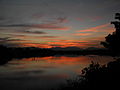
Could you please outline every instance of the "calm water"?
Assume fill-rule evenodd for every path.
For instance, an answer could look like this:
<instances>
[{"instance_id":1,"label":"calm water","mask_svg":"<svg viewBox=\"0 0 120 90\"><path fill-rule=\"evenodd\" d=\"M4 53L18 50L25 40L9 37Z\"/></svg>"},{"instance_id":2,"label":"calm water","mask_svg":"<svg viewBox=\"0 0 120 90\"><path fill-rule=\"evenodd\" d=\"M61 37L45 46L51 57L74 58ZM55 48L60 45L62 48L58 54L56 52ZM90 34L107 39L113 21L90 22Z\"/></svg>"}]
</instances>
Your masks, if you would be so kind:
<instances>
[{"instance_id":1,"label":"calm water","mask_svg":"<svg viewBox=\"0 0 120 90\"><path fill-rule=\"evenodd\" d=\"M107 56L102 56L88 55L90 56L86 56L68 57L63 56L57 57L52 57L54 56L46 57L29 58L19 59L21 60L15 59L11 61L6 65L4 66L0 66L0 86L2 90L40 90L42 87L42 90L48 88L56 88L59 84L64 83L65 83L66 79L75 78L79 73L80 75L81 69L82 69L87 66L92 62L90 61L98 62L101 64L105 64L110 61L112 61L114 60L113 57Z\"/></svg>"}]
</instances>

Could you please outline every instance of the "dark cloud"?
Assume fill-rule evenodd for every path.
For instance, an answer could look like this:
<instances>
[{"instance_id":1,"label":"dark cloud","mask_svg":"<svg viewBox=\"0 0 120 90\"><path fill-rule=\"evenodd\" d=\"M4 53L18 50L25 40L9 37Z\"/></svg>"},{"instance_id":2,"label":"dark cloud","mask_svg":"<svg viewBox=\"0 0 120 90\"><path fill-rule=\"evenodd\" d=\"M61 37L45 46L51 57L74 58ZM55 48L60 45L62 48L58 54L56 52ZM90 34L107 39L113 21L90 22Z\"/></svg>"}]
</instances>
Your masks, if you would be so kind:
<instances>
[{"instance_id":1,"label":"dark cloud","mask_svg":"<svg viewBox=\"0 0 120 90\"><path fill-rule=\"evenodd\" d=\"M11 42L16 42L23 41L21 42L26 41L28 40L17 39L13 39L10 37L3 37L5 38L0 38L0 42L3 43L10 42L13 41Z\"/></svg>"},{"instance_id":2,"label":"dark cloud","mask_svg":"<svg viewBox=\"0 0 120 90\"><path fill-rule=\"evenodd\" d=\"M3 37L5 38L0 38L0 41L5 41L9 40L10 37Z\"/></svg>"},{"instance_id":3,"label":"dark cloud","mask_svg":"<svg viewBox=\"0 0 120 90\"><path fill-rule=\"evenodd\" d=\"M60 36L39 36L39 38L58 38Z\"/></svg>"},{"instance_id":4,"label":"dark cloud","mask_svg":"<svg viewBox=\"0 0 120 90\"><path fill-rule=\"evenodd\" d=\"M14 24L10 25L0 25L0 27L31 27L31 25L19 24Z\"/></svg>"},{"instance_id":5,"label":"dark cloud","mask_svg":"<svg viewBox=\"0 0 120 90\"><path fill-rule=\"evenodd\" d=\"M16 39L9 37L3 37L5 38L0 38L0 45L4 45L10 47L22 47L22 43L29 42L31 41L29 40L17 39Z\"/></svg>"},{"instance_id":6,"label":"dark cloud","mask_svg":"<svg viewBox=\"0 0 120 90\"><path fill-rule=\"evenodd\" d=\"M65 17L61 17L57 18L58 22L60 23L64 23L68 22L68 19Z\"/></svg>"},{"instance_id":7,"label":"dark cloud","mask_svg":"<svg viewBox=\"0 0 120 90\"><path fill-rule=\"evenodd\" d=\"M34 28L46 29L51 30L69 30L70 28L71 27L67 27L54 24L35 24L37 25L32 25L33 29Z\"/></svg>"},{"instance_id":8,"label":"dark cloud","mask_svg":"<svg viewBox=\"0 0 120 90\"><path fill-rule=\"evenodd\" d=\"M40 31L31 31L25 30L24 33L28 33L35 34L48 34L46 32Z\"/></svg>"},{"instance_id":9,"label":"dark cloud","mask_svg":"<svg viewBox=\"0 0 120 90\"><path fill-rule=\"evenodd\" d=\"M0 27L23 27L36 28L42 29L55 30L69 30L70 28L71 27L67 27L54 24L36 24L28 25L30 24L26 25L28 24L13 24L11 25L0 25Z\"/></svg>"}]
</instances>

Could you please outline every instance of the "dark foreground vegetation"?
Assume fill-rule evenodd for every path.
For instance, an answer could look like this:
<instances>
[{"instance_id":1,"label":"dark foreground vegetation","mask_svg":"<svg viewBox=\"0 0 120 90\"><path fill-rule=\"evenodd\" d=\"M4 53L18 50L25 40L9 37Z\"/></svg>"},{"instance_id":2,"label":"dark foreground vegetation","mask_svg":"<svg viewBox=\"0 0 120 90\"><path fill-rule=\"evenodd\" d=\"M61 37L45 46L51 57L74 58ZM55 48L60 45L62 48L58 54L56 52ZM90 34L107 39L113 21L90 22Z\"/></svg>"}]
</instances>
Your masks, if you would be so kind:
<instances>
[{"instance_id":1,"label":"dark foreground vegetation","mask_svg":"<svg viewBox=\"0 0 120 90\"><path fill-rule=\"evenodd\" d=\"M115 18L116 19L118 20L116 21L111 22L111 24L113 24L115 28L115 31L111 34L109 34L109 35L105 37L105 41L100 43L106 48L115 53L119 53L120 51L120 13L116 13Z\"/></svg>"},{"instance_id":2,"label":"dark foreground vegetation","mask_svg":"<svg viewBox=\"0 0 120 90\"><path fill-rule=\"evenodd\" d=\"M65 85L61 86L58 90L87 90L85 89L89 90L87 89L92 90L99 90L108 89L110 88L114 90L119 90L120 88L120 59L115 60L117 61L110 62L106 65L101 65L97 63L92 62L89 66L90 67L87 67L82 70L82 74L78 76L77 77L76 79L72 80L67 80L67 85Z\"/></svg>"}]
</instances>

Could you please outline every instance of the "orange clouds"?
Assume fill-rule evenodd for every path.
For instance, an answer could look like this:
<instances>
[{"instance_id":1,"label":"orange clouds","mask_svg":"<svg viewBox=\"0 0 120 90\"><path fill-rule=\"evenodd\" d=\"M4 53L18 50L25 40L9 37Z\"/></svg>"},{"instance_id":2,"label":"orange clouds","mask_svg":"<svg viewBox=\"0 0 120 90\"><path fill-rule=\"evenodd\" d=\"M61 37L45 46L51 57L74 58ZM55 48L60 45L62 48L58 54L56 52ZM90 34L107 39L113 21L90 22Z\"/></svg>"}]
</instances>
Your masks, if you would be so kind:
<instances>
[{"instance_id":1,"label":"orange clouds","mask_svg":"<svg viewBox=\"0 0 120 90\"><path fill-rule=\"evenodd\" d=\"M61 47L84 47L82 48L89 46L87 45L91 45L91 42L83 41L77 41L79 42L75 41L77 42L48 42L48 44L54 47L58 46Z\"/></svg>"},{"instance_id":2,"label":"orange clouds","mask_svg":"<svg viewBox=\"0 0 120 90\"><path fill-rule=\"evenodd\" d=\"M57 34L53 34L52 35L48 33L41 31L37 30L39 31L35 31L34 32L34 28L44 29L55 30L68 30L71 28L67 27L58 26L55 24L38 24L34 25L30 25L32 26L29 28L33 28L33 29L27 30L26 31L25 35L23 31L23 33L20 33L16 34L18 35L14 34L10 36L14 38L13 39L9 41L10 45L12 42L12 44L14 43L18 45L18 44L24 47L37 47L44 48L61 47L80 47L82 48L89 47L93 46L96 47L100 44L99 42L103 40L103 38L101 39L102 38L96 39L99 37L105 37L103 36L103 32L109 32L114 29L112 29L109 25L111 24L105 24L94 27L92 27L87 29L76 31L78 33L75 33L71 34L71 32L69 33L68 31L68 35L71 35L72 36L64 36L60 35L58 37ZM41 35L36 35L37 33ZM78 41L79 36L80 38ZM101 32L102 32L102 33L98 33ZM57 35L55 36L53 35ZM8 40L6 41L8 42ZM71 38L68 38L69 37Z\"/></svg>"},{"instance_id":3,"label":"orange clouds","mask_svg":"<svg viewBox=\"0 0 120 90\"><path fill-rule=\"evenodd\" d=\"M87 47L85 46L89 43L87 42L47 42L43 44L39 43L21 43L21 46L24 47L33 47L46 48L59 47L74 47L72 46L77 47Z\"/></svg>"},{"instance_id":4,"label":"orange clouds","mask_svg":"<svg viewBox=\"0 0 120 90\"><path fill-rule=\"evenodd\" d=\"M92 33L75 33L77 34L73 34L76 35L81 36L85 36L92 35Z\"/></svg>"},{"instance_id":5,"label":"orange clouds","mask_svg":"<svg viewBox=\"0 0 120 90\"><path fill-rule=\"evenodd\" d=\"M52 46L47 44L34 43L23 43L22 46L25 47L32 47L45 48L52 48Z\"/></svg>"},{"instance_id":6,"label":"orange clouds","mask_svg":"<svg viewBox=\"0 0 120 90\"><path fill-rule=\"evenodd\" d=\"M112 29L114 28L110 27L110 24L102 24L104 25L95 26L97 27L92 27L87 29L75 31L80 33L76 33L73 35L79 36L83 36L96 35L102 35L99 33L103 33L101 34L106 33L110 33L114 30Z\"/></svg>"},{"instance_id":7,"label":"orange clouds","mask_svg":"<svg viewBox=\"0 0 120 90\"><path fill-rule=\"evenodd\" d=\"M101 32L107 29L108 29L108 28L110 24L105 24L101 25L98 26L94 27L92 27L87 29L76 31L79 32Z\"/></svg>"},{"instance_id":8,"label":"orange clouds","mask_svg":"<svg viewBox=\"0 0 120 90\"><path fill-rule=\"evenodd\" d=\"M84 48L94 46L96 47L98 43L99 45L98 41L94 40L88 40L90 41L84 40L80 41L76 40L62 40L60 41L49 42L41 43L36 43L28 42L30 43L24 42L22 42L18 45L20 46L21 45L23 47L33 47L46 48L59 47L77 47Z\"/></svg>"}]
</instances>

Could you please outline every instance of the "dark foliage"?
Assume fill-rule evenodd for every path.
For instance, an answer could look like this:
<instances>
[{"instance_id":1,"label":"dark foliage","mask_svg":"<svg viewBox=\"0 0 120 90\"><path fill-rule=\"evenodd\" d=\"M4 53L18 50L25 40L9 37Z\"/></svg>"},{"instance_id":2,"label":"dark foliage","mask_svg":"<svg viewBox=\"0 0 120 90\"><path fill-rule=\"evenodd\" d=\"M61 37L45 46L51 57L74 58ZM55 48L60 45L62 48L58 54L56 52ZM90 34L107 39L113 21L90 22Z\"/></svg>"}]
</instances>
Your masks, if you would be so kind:
<instances>
[{"instance_id":1,"label":"dark foliage","mask_svg":"<svg viewBox=\"0 0 120 90\"><path fill-rule=\"evenodd\" d=\"M120 59L115 60L117 61L110 62L106 65L101 65L97 63L92 62L89 66L90 67L85 68L82 70L82 74L79 76L74 80L67 80L67 85L65 85L61 87L60 86L60 90L83 90L87 89L88 90L88 89L95 90L101 89L101 90L105 89L114 88L114 90L116 89L120 89L119 85L120 87Z\"/></svg>"},{"instance_id":2,"label":"dark foliage","mask_svg":"<svg viewBox=\"0 0 120 90\"><path fill-rule=\"evenodd\" d=\"M54 55L54 52L51 50L38 48L32 47L16 48L7 47L2 45L0 45L0 65L4 65L5 64L9 61L15 58L19 59L22 58L37 57L51 56Z\"/></svg>"},{"instance_id":3,"label":"dark foliage","mask_svg":"<svg viewBox=\"0 0 120 90\"><path fill-rule=\"evenodd\" d=\"M120 53L120 17L120 13L116 13L116 15L115 19L118 19L119 21L115 21L110 23L113 24L114 24L116 31L111 34L110 34L104 38L107 40L105 42L101 42L102 45L106 48L107 48L114 53Z\"/></svg>"}]
</instances>

